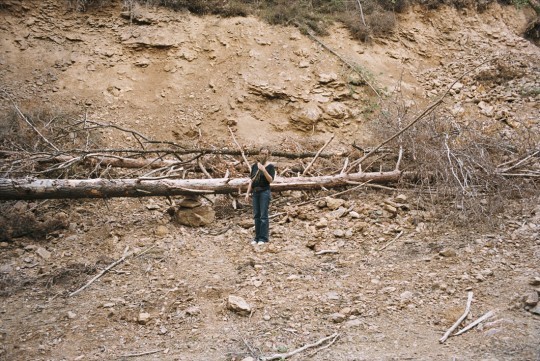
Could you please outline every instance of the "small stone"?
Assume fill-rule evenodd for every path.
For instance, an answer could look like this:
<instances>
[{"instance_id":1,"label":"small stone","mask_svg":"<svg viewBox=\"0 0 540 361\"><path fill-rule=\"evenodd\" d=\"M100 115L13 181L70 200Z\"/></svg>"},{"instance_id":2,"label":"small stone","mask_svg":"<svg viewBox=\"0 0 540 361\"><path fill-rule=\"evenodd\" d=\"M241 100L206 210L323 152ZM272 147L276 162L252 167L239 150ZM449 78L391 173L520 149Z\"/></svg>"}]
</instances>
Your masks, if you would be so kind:
<instances>
[{"instance_id":1,"label":"small stone","mask_svg":"<svg viewBox=\"0 0 540 361\"><path fill-rule=\"evenodd\" d=\"M39 247L36 251L37 254L42 258L46 260L50 259L51 255L51 252L47 251L45 248L41 247Z\"/></svg>"},{"instance_id":2,"label":"small stone","mask_svg":"<svg viewBox=\"0 0 540 361\"><path fill-rule=\"evenodd\" d=\"M320 74L319 75L319 82L323 84L326 84L337 80L338 77L337 74L333 73L322 73Z\"/></svg>"},{"instance_id":3,"label":"small stone","mask_svg":"<svg viewBox=\"0 0 540 361\"><path fill-rule=\"evenodd\" d=\"M74 312L70 311L68 311L67 316L69 319L73 319L77 316L76 315Z\"/></svg>"},{"instance_id":4,"label":"small stone","mask_svg":"<svg viewBox=\"0 0 540 361\"><path fill-rule=\"evenodd\" d=\"M345 323L345 326L350 327L358 327L363 325L363 323L361 319L357 318L355 319L350 320Z\"/></svg>"},{"instance_id":5,"label":"small stone","mask_svg":"<svg viewBox=\"0 0 540 361\"><path fill-rule=\"evenodd\" d=\"M324 228L328 226L328 220L325 218L321 218L315 225L316 228L319 229Z\"/></svg>"},{"instance_id":6,"label":"small stone","mask_svg":"<svg viewBox=\"0 0 540 361\"><path fill-rule=\"evenodd\" d=\"M410 291L406 291L400 294L400 298L402 302L406 302L410 301L413 297L413 293Z\"/></svg>"},{"instance_id":7,"label":"small stone","mask_svg":"<svg viewBox=\"0 0 540 361\"><path fill-rule=\"evenodd\" d=\"M156 230L156 236L164 236L168 234L169 232L168 228L167 227L163 225L159 225Z\"/></svg>"},{"instance_id":8,"label":"small stone","mask_svg":"<svg viewBox=\"0 0 540 361\"><path fill-rule=\"evenodd\" d=\"M149 320L150 322L151 316L150 314L145 312L141 312L138 317L137 322L144 325L148 323Z\"/></svg>"},{"instance_id":9,"label":"small stone","mask_svg":"<svg viewBox=\"0 0 540 361\"><path fill-rule=\"evenodd\" d=\"M331 315L330 314L330 319L335 323L341 323L345 321L346 317L344 314L339 313L335 313Z\"/></svg>"},{"instance_id":10,"label":"small stone","mask_svg":"<svg viewBox=\"0 0 540 361\"><path fill-rule=\"evenodd\" d=\"M403 203L407 202L407 196L404 194L400 194L395 198L394 199L395 201L399 203Z\"/></svg>"},{"instance_id":11,"label":"small stone","mask_svg":"<svg viewBox=\"0 0 540 361\"><path fill-rule=\"evenodd\" d=\"M387 204L385 204L384 207L385 210L393 214L397 214L397 208L391 205Z\"/></svg>"},{"instance_id":12,"label":"small stone","mask_svg":"<svg viewBox=\"0 0 540 361\"><path fill-rule=\"evenodd\" d=\"M305 61L300 61L299 65L297 66L300 68L308 68L310 64L309 62L304 60Z\"/></svg>"},{"instance_id":13,"label":"small stone","mask_svg":"<svg viewBox=\"0 0 540 361\"><path fill-rule=\"evenodd\" d=\"M228 298L227 308L233 311L243 315L247 315L251 313L252 307L242 298L238 296L232 295L231 294Z\"/></svg>"},{"instance_id":14,"label":"small stone","mask_svg":"<svg viewBox=\"0 0 540 361\"><path fill-rule=\"evenodd\" d=\"M454 257L458 254L457 253L454 249L450 248L445 248L439 252L440 255L444 257Z\"/></svg>"},{"instance_id":15,"label":"small stone","mask_svg":"<svg viewBox=\"0 0 540 361\"><path fill-rule=\"evenodd\" d=\"M537 315L540 315L540 303L535 306L535 307L530 309L529 312L533 313Z\"/></svg>"},{"instance_id":16,"label":"small stone","mask_svg":"<svg viewBox=\"0 0 540 361\"><path fill-rule=\"evenodd\" d=\"M7 248L9 245L7 242L0 242L0 248Z\"/></svg>"},{"instance_id":17,"label":"small stone","mask_svg":"<svg viewBox=\"0 0 540 361\"><path fill-rule=\"evenodd\" d=\"M149 210L155 210L160 209L160 206L159 205L152 202L146 205L146 208Z\"/></svg>"},{"instance_id":18,"label":"small stone","mask_svg":"<svg viewBox=\"0 0 540 361\"><path fill-rule=\"evenodd\" d=\"M355 219L359 219L360 217L359 213L358 213L354 211L350 211L349 214L351 217L351 218Z\"/></svg>"},{"instance_id":19,"label":"small stone","mask_svg":"<svg viewBox=\"0 0 540 361\"><path fill-rule=\"evenodd\" d=\"M253 357L249 356L244 358L240 361L255 361L255 359Z\"/></svg>"},{"instance_id":20,"label":"small stone","mask_svg":"<svg viewBox=\"0 0 540 361\"><path fill-rule=\"evenodd\" d=\"M333 292L328 292L326 295L327 299L330 300L339 300L341 298L339 294L336 292L335 292L331 291Z\"/></svg>"},{"instance_id":21,"label":"small stone","mask_svg":"<svg viewBox=\"0 0 540 361\"><path fill-rule=\"evenodd\" d=\"M536 286L540 285L540 277L535 277L529 281L529 284L535 286Z\"/></svg>"},{"instance_id":22,"label":"small stone","mask_svg":"<svg viewBox=\"0 0 540 361\"><path fill-rule=\"evenodd\" d=\"M263 317L263 320L268 321L271 319L271 316L267 314L266 313Z\"/></svg>"},{"instance_id":23,"label":"small stone","mask_svg":"<svg viewBox=\"0 0 540 361\"><path fill-rule=\"evenodd\" d=\"M325 202L326 200L326 205L329 209L334 210L335 210L344 205L345 204L345 200L337 198L326 197Z\"/></svg>"},{"instance_id":24,"label":"small stone","mask_svg":"<svg viewBox=\"0 0 540 361\"><path fill-rule=\"evenodd\" d=\"M103 308L111 308L115 306L115 303L109 302L110 303L105 303L103 306Z\"/></svg>"},{"instance_id":25,"label":"small stone","mask_svg":"<svg viewBox=\"0 0 540 361\"><path fill-rule=\"evenodd\" d=\"M202 312L201 311L199 307L195 306L191 306L185 310L186 314L191 316L198 315Z\"/></svg>"},{"instance_id":26,"label":"small stone","mask_svg":"<svg viewBox=\"0 0 540 361\"><path fill-rule=\"evenodd\" d=\"M339 229L336 230L335 229L333 233L335 237L340 238L344 237L345 233L343 230Z\"/></svg>"},{"instance_id":27,"label":"small stone","mask_svg":"<svg viewBox=\"0 0 540 361\"><path fill-rule=\"evenodd\" d=\"M0 265L0 273L7 274L13 271L13 267L11 265L7 264L2 264L4 265Z\"/></svg>"},{"instance_id":28,"label":"small stone","mask_svg":"<svg viewBox=\"0 0 540 361\"><path fill-rule=\"evenodd\" d=\"M247 218L240 220L238 223L239 226L245 229L246 229L250 228L254 226L254 222L253 219Z\"/></svg>"},{"instance_id":29,"label":"small stone","mask_svg":"<svg viewBox=\"0 0 540 361\"><path fill-rule=\"evenodd\" d=\"M534 291L531 291L524 296L524 301L526 306L530 306L532 307L538 304L539 300L538 292Z\"/></svg>"},{"instance_id":30,"label":"small stone","mask_svg":"<svg viewBox=\"0 0 540 361\"><path fill-rule=\"evenodd\" d=\"M352 313L352 309L350 307L346 307L342 309L338 312L344 315L350 315Z\"/></svg>"},{"instance_id":31,"label":"small stone","mask_svg":"<svg viewBox=\"0 0 540 361\"><path fill-rule=\"evenodd\" d=\"M161 326L159 331L158 334L163 335L164 335L168 332L167 328L166 328L163 326Z\"/></svg>"}]
</instances>

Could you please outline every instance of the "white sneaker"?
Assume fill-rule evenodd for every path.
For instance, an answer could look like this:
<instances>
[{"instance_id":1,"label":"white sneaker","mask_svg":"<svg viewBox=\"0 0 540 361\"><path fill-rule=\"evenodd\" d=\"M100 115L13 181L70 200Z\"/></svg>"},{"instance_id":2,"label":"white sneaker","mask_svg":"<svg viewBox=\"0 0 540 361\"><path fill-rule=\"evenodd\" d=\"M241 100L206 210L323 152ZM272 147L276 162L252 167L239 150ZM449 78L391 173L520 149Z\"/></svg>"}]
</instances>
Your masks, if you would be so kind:
<instances>
[{"instance_id":1,"label":"white sneaker","mask_svg":"<svg viewBox=\"0 0 540 361\"><path fill-rule=\"evenodd\" d=\"M257 241L253 240L252 242L251 240L251 245L256 245L259 243Z\"/></svg>"},{"instance_id":2,"label":"white sneaker","mask_svg":"<svg viewBox=\"0 0 540 361\"><path fill-rule=\"evenodd\" d=\"M263 245L267 242L260 241L256 243L258 244L256 245Z\"/></svg>"}]
</instances>

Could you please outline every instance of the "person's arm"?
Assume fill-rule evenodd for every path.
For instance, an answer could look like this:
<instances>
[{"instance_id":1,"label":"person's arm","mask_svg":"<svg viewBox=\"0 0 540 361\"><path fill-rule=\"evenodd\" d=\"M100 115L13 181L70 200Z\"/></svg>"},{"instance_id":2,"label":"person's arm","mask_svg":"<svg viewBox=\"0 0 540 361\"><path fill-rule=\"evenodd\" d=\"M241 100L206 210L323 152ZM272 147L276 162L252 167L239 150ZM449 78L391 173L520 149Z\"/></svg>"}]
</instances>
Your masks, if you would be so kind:
<instances>
[{"instance_id":1,"label":"person's arm","mask_svg":"<svg viewBox=\"0 0 540 361\"><path fill-rule=\"evenodd\" d=\"M272 175L270 175L266 168L260 163L258 163L258 167L263 173L263 174L268 182L268 183L272 183L274 179L273 179Z\"/></svg>"}]
</instances>

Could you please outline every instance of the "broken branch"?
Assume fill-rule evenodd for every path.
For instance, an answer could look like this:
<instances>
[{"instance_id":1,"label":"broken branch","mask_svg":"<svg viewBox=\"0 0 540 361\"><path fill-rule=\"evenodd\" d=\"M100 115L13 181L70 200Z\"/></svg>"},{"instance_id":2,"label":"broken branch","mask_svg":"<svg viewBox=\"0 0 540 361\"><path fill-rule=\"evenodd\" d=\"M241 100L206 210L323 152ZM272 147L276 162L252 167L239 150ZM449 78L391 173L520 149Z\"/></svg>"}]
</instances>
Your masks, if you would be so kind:
<instances>
[{"instance_id":1,"label":"broken branch","mask_svg":"<svg viewBox=\"0 0 540 361\"><path fill-rule=\"evenodd\" d=\"M246 157L243 150L237 141L231 128L229 127L228 127L234 142L240 151L243 159L247 167L249 173L251 171L251 167L249 162Z\"/></svg>"},{"instance_id":2,"label":"broken branch","mask_svg":"<svg viewBox=\"0 0 540 361\"><path fill-rule=\"evenodd\" d=\"M310 348L313 348L319 346L324 343L328 341L334 343L336 339L341 335L337 333L331 335L321 339L313 344L309 344L287 353L281 353L266 357L261 357L260 359L261 361L282 360L293 356Z\"/></svg>"},{"instance_id":3,"label":"broken branch","mask_svg":"<svg viewBox=\"0 0 540 361\"><path fill-rule=\"evenodd\" d=\"M102 276L108 271L117 265L123 262L127 257L131 255L131 253L127 253L129 247L126 247L126 248L122 257L105 268L104 270L94 277L88 282L83 286L69 295L69 297L71 297L79 293L85 289Z\"/></svg>"},{"instance_id":4,"label":"broken branch","mask_svg":"<svg viewBox=\"0 0 540 361\"><path fill-rule=\"evenodd\" d=\"M473 292L471 291L469 292L468 293L468 298L466 307L465 311L461 317L450 327L439 341L440 343L444 343L450 335L463 321L467 316L469 312L473 297Z\"/></svg>"},{"instance_id":5,"label":"broken branch","mask_svg":"<svg viewBox=\"0 0 540 361\"><path fill-rule=\"evenodd\" d=\"M334 138L334 136L336 135L332 134L331 138L320 148L313 159L304 170L302 174L302 176L304 176L312 165L313 165L316 160L319 156L319 155L329 144Z\"/></svg>"},{"instance_id":6,"label":"broken branch","mask_svg":"<svg viewBox=\"0 0 540 361\"><path fill-rule=\"evenodd\" d=\"M485 314L473 322L471 323L461 330L453 335L451 336L457 336L461 334L466 332L485 320L489 318L494 315L494 311L489 311L489 312Z\"/></svg>"}]
</instances>

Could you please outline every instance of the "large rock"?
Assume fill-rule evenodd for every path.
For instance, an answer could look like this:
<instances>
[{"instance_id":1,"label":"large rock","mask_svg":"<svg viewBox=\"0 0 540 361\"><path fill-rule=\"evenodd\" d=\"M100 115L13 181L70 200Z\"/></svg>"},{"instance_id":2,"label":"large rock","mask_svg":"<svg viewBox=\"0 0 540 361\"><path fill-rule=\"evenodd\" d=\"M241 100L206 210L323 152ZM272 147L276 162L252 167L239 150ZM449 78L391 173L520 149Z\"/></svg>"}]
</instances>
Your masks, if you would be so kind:
<instances>
[{"instance_id":1,"label":"large rock","mask_svg":"<svg viewBox=\"0 0 540 361\"><path fill-rule=\"evenodd\" d=\"M215 211L209 206L200 206L202 207L190 208L179 208L176 212L174 216L174 220L180 224L192 227L198 227L208 225L214 222L215 218Z\"/></svg>"},{"instance_id":2,"label":"large rock","mask_svg":"<svg viewBox=\"0 0 540 361\"><path fill-rule=\"evenodd\" d=\"M345 200L337 198L326 197L325 199L327 207L332 210L336 210L337 209L345 204Z\"/></svg>"},{"instance_id":3,"label":"large rock","mask_svg":"<svg viewBox=\"0 0 540 361\"><path fill-rule=\"evenodd\" d=\"M266 82L252 82L247 84L249 92L256 95L267 98L272 99L290 99L293 97L287 93L284 88L276 85L271 85Z\"/></svg>"},{"instance_id":4,"label":"large rock","mask_svg":"<svg viewBox=\"0 0 540 361\"><path fill-rule=\"evenodd\" d=\"M322 118L323 112L316 103L311 102L306 105L291 115L290 122L294 129L295 128L304 131L311 131Z\"/></svg>"},{"instance_id":5,"label":"large rock","mask_svg":"<svg viewBox=\"0 0 540 361\"><path fill-rule=\"evenodd\" d=\"M249 315L251 312L252 308L247 301L246 301L242 298L238 296L233 295L229 295L227 304L227 308L242 315Z\"/></svg>"},{"instance_id":6,"label":"large rock","mask_svg":"<svg viewBox=\"0 0 540 361\"><path fill-rule=\"evenodd\" d=\"M345 105L343 103L337 102L333 102L326 105L325 110L325 116L327 116L331 118L340 119L344 119L350 117L351 113L350 109Z\"/></svg>"}]
</instances>

